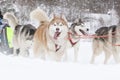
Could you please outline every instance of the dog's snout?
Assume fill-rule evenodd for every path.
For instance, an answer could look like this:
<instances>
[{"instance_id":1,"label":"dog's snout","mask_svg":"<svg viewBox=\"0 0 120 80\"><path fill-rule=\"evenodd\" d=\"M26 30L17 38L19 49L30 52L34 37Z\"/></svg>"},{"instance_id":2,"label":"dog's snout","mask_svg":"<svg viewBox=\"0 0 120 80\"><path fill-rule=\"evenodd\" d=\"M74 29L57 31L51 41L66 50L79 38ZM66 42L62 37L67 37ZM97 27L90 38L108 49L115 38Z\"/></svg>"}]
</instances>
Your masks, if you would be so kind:
<instances>
[{"instance_id":1,"label":"dog's snout","mask_svg":"<svg viewBox=\"0 0 120 80\"><path fill-rule=\"evenodd\" d=\"M88 27L87 30L88 31L89 31Z\"/></svg>"},{"instance_id":2,"label":"dog's snout","mask_svg":"<svg viewBox=\"0 0 120 80\"><path fill-rule=\"evenodd\" d=\"M61 29L57 28L56 27L56 31L59 31Z\"/></svg>"}]
</instances>

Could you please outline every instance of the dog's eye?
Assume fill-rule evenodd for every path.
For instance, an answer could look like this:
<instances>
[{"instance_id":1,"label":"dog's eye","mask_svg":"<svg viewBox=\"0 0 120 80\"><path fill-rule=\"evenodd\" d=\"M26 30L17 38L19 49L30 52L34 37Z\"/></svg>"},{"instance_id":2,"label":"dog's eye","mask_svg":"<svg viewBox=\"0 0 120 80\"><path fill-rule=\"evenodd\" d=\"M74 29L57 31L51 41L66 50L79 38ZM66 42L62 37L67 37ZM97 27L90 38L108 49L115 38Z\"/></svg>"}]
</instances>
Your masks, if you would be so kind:
<instances>
[{"instance_id":1,"label":"dog's eye","mask_svg":"<svg viewBox=\"0 0 120 80\"><path fill-rule=\"evenodd\" d=\"M84 24L81 24L81 27L84 27Z\"/></svg>"},{"instance_id":2,"label":"dog's eye","mask_svg":"<svg viewBox=\"0 0 120 80\"><path fill-rule=\"evenodd\" d=\"M61 26L63 26L62 22L60 25Z\"/></svg>"},{"instance_id":3,"label":"dog's eye","mask_svg":"<svg viewBox=\"0 0 120 80\"><path fill-rule=\"evenodd\" d=\"M83 26L85 24L80 24Z\"/></svg>"},{"instance_id":4,"label":"dog's eye","mask_svg":"<svg viewBox=\"0 0 120 80\"><path fill-rule=\"evenodd\" d=\"M57 26L55 23L54 26Z\"/></svg>"}]
</instances>

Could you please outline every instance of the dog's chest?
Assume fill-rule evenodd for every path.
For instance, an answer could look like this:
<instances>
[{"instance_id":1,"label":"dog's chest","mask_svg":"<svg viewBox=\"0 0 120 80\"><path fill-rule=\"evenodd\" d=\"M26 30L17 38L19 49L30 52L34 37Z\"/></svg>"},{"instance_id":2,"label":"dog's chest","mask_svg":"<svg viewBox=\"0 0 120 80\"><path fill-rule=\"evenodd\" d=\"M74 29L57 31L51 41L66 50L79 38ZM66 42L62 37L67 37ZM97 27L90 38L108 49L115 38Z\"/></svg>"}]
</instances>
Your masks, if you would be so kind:
<instances>
[{"instance_id":1,"label":"dog's chest","mask_svg":"<svg viewBox=\"0 0 120 80\"><path fill-rule=\"evenodd\" d=\"M62 47L65 47L65 45L67 42L67 40L54 40L56 41L49 40L48 42L48 46L49 50L56 52L62 49Z\"/></svg>"}]
</instances>

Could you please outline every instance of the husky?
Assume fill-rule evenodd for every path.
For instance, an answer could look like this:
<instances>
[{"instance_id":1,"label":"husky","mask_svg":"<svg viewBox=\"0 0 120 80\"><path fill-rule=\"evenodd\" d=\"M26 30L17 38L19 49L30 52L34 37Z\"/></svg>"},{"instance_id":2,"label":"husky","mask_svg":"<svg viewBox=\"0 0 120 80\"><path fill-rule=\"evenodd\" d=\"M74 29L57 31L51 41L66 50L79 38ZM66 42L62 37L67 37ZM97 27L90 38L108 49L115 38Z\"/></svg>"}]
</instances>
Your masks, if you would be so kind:
<instances>
[{"instance_id":1,"label":"husky","mask_svg":"<svg viewBox=\"0 0 120 80\"><path fill-rule=\"evenodd\" d=\"M68 37L70 46L74 48L74 61L77 62L78 60L77 56L78 58L79 47L80 43L79 45L80 37L83 36L87 35L89 31L89 27L86 27L84 23L81 19L76 19L71 25L69 29Z\"/></svg>"},{"instance_id":2,"label":"husky","mask_svg":"<svg viewBox=\"0 0 120 80\"><path fill-rule=\"evenodd\" d=\"M44 61L47 57L52 59L56 61L60 61L62 60L65 53L66 53L66 49L68 34L68 26L66 21L61 14L61 16L59 16L53 15L53 18L50 20L46 14L42 9L38 8L34 10L30 13L30 15L31 19L38 20L38 21L40 24L35 33L34 37L33 52L35 55L35 57L39 57L43 59Z\"/></svg>"},{"instance_id":3,"label":"husky","mask_svg":"<svg viewBox=\"0 0 120 80\"><path fill-rule=\"evenodd\" d=\"M94 38L93 41L92 48L93 46L93 53L91 61L91 63L94 63L95 61L96 56L103 52L104 52L105 56L104 64L108 64L107 63L111 55L113 55L114 58L117 63L119 63L120 59L119 61L119 50L118 52L119 45L117 44L120 44L119 41L120 43L120 39L118 35L119 35L119 31L117 26L115 25L113 25L109 27L102 27L96 30L95 35L98 36Z\"/></svg>"},{"instance_id":4,"label":"husky","mask_svg":"<svg viewBox=\"0 0 120 80\"><path fill-rule=\"evenodd\" d=\"M30 24L22 25L19 24L18 20L15 16L14 14L8 12L4 14L4 19L8 20L8 23L13 30L14 34L13 32L13 38L12 42L13 46L13 55L17 55L28 56L29 54L28 50L31 46L33 42L33 37L36 30L36 28Z\"/></svg>"}]
</instances>

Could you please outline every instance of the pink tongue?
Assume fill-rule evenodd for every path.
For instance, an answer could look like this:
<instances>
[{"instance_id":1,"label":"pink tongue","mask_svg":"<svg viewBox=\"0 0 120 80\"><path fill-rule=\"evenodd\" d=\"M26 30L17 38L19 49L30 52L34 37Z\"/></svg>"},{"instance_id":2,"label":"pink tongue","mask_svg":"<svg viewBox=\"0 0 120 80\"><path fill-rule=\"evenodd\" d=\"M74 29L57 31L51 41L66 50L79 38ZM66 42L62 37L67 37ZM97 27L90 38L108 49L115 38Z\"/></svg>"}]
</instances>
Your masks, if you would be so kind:
<instances>
[{"instance_id":1,"label":"pink tongue","mask_svg":"<svg viewBox=\"0 0 120 80\"><path fill-rule=\"evenodd\" d=\"M60 32L55 32L54 37L54 39L57 39L58 35L59 37Z\"/></svg>"}]
</instances>

